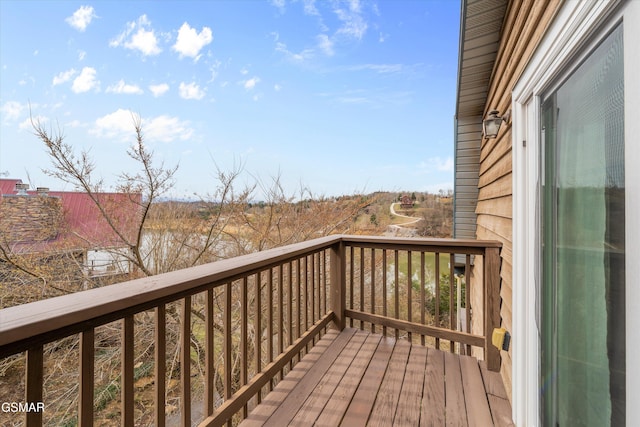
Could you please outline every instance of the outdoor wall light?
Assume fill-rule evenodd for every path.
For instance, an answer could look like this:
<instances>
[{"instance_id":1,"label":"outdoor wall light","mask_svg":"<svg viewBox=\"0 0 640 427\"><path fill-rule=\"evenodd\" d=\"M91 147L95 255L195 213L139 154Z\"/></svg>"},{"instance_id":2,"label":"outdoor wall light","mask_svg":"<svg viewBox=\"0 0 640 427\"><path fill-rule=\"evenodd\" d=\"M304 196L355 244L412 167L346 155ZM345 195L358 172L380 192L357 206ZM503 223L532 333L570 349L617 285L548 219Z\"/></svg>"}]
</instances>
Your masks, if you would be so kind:
<instances>
[{"instance_id":1,"label":"outdoor wall light","mask_svg":"<svg viewBox=\"0 0 640 427\"><path fill-rule=\"evenodd\" d=\"M503 117L498 116L498 110L491 110L488 116L483 121L483 133L485 139L489 139L496 138L501 125L503 121L507 122L510 117L510 111L506 112Z\"/></svg>"}]
</instances>

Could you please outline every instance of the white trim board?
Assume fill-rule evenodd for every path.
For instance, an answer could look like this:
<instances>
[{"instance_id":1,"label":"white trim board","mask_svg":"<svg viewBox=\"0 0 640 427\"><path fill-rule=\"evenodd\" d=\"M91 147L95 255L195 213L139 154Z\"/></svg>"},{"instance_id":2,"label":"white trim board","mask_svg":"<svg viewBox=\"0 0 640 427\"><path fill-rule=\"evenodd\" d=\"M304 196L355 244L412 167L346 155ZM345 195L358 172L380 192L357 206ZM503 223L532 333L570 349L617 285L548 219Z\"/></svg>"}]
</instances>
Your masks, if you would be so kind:
<instances>
[{"instance_id":1,"label":"white trim board","mask_svg":"<svg viewBox=\"0 0 640 427\"><path fill-rule=\"evenodd\" d=\"M640 263L631 262L631 257L640 250L640 177L640 80L631 78L640 74L640 1L605 0L596 2L568 1L563 4L522 75L512 93L513 175L513 336L512 397L513 419L517 426L540 426L539 390L540 348L537 320L537 294L539 242L539 206L538 193L540 174L541 136L539 131L541 96L562 82L562 78L576 68L589 53L594 41L600 40L622 20L624 27L625 94L626 252L626 346L627 359L626 412L627 426L640 417L640 365L629 356L640 353L640 341L637 333L640 329L640 311L631 304L640 300L640 287L635 282L640 275Z\"/></svg>"}]
</instances>

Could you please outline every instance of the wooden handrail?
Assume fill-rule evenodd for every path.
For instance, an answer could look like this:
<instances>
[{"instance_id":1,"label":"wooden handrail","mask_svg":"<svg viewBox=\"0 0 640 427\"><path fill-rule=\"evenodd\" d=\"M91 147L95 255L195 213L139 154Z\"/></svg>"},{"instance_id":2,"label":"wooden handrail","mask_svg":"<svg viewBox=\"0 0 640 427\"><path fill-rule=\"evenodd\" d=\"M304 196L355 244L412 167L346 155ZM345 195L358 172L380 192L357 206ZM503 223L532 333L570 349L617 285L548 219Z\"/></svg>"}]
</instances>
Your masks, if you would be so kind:
<instances>
[{"instance_id":1,"label":"wooden handrail","mask_svg":"<svg viewBox=\"0 0 640 427\"><path fill-rule=\"evenodd\" d=\"M217 287L247 275L250 275L318 250L325 249L340 241L341 236L330 236L282 247L276 248L190 268L121 283L12 307L0 310L0 358L23 351L39 342L45 343L80 332L89 324L95 326L123 318L125 315L143 311L213 287Z\"/></svg>"},{"instance_id":2,"label":"wooden handrail","mask_svg":"<svg viewBox=\"0 0 640 427\"><path fill-rule=\"evenodd\" d=\"M79 425L91 425L94 414L94 367L96 328L114 321L121 321L121 419L124 426L134 422L134 316L144 311L155 310L154 360L156 425L165 426L167 326L167 303L180 302L179 355L180 363L181 423L189 426L192 403L190 367L191 361L191 311L197 294L203 294L205 393L205 425L222 425L238 412L244 418L251 398L260 403L262 387L271 388L316 340L328 326L340 330L355 321L362 329L367 323L373 332L378 324L385 335L389 329L425 344L425 336L450 342L451 352L455 341L466 351L472 346L483 348L489 369L499 370L501 353L490 344L492 330L500 324L500 243L492 241L396 238L335 235L177 271L0 310L0 359L26 351L26 401L41 400L43 395L43 345L80 332L79 395ZM449 256L452 262L455 254L465 254L467 290L469 285L471 256L482 256L483 312L482 336L453 329L453 297L450 293L449 330L439 323L440 256ZM435 325L425 325L425 253L435 253ZM407 252L407 274L412 275L412 253L420 256L419 293L411 293L412 281L400 283L399 252ZM216 390L214 351L221 351L224 372L218 376L225 390ZM218 301L219 336L223 338L222 349L214 347L214 298ZM28 425L42 425L42 413L27 413ZM238 368L233 360L232 347L237 342ZM450 289L454 288L453 265L450 261ZM468 323L470 314L469 291L465 303ZM399 291L404 285L406 301L401 303ZM393 266L393 280L387 279L387 268ZM420 312L412 312L411 304L418 304ZM253 340L249 340L249 328L256 332ZM407 314L400 317L400 307L405 307ZM232 336L232 330L240 330L240 337ZM215 398L216 394L223 401L222 406ZM387 306L387 295L394 305Z\"/></svg>"}]
</instances>

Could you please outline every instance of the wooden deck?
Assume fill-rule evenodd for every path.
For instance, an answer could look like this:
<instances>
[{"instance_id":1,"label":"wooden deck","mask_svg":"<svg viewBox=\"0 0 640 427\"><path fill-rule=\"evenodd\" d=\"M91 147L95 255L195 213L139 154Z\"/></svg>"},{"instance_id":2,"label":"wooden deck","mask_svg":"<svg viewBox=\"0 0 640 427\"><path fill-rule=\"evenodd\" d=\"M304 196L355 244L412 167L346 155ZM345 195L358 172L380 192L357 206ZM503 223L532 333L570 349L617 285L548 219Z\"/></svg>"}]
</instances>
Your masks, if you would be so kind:
<instances>
[{"instance_id":1,"label":"wooden deck","mask_svg":"<svg viewBox=\"0 0 640 427\"><path fill-rule=\"evenodd\" d=\"M511 409L499 374L487 370L484 364L472 357L453 354L359 330L348 328L341 332L329 331L243 422L241 426L350 426L438 426L442 425L477 426L512 426Z\"/></svg>"}]
</instances>

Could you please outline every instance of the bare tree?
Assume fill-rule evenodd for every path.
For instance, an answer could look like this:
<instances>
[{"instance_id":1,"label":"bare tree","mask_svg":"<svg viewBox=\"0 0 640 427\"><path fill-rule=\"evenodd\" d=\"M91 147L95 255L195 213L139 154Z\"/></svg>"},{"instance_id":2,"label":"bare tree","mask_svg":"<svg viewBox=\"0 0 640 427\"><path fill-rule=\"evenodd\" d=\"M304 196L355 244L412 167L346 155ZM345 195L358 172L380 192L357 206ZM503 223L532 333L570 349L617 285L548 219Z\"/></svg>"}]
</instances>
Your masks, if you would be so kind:
<instances>
[{"instance_id":1,"label":"bare tree","mask_svg":"<svg viewBox=\"0 0 640 427\"><path fill-rule=\"evenodd\" d=\"M109 229L128 250L123 254L134 267L135 275L153 275L331 234L348 232L354 229L356 215L371 202L363 196L336 198L317 196L303 186L297 193L287 194L279 175L265 181L256 179L248 184L238 185L239 178L244 172L242 165L225 172L218 168L209 193L192 202L161 200L173 188L178 165L167 165L158 161L146 144L140 118L133 117L134 142L126 153L138 167L137 172L119 174L116 191L126 196L126 207L119 203L122 199L105 196L106 184L98 173L99 169L89 151L75 149L66 141L62 131L54 132L37 120L32 121L35 135L43 142L52 164L45 173L71 185L87 195ZM71 252L51 254L15 253L6 233L2 233L0 247L0 306L7 306L81 290L89 286L108 284L110 280L124 280L128 276L120 276L100 282L87 276L80 261ZM46 383L57 384L50 398L55 398L61 422L73 414L78 379L72 375L58 376L65 370L48 368L71 365L77 340L71 339L52 346L48 353ZM96 390L101 407L108 412L109 402L117 400L117 372L119 325L102 326L96 333L96 341L103 350L96 361L97 371L104 380ZM180 368L176 364L178 352L180 317L179 309L172 303L167 308L167 333L175 337L172 341L169 375L177 374ZM136 357L147 355L153 346L153 333L148 313L140 313L136 319ZM201 371L203 338L194 334L190 339L195 356L193 363ZM203 321L203 304L200 298L194 298L191 309L194 321ZM9 371L12 364L21 363L13 359L0 365L0 372ZM237 343L232 350L234 361L240 355ZM248 334L263 334L249 328ZM143 363L139 375L145 376ZM253 307L253 296L249 295L249 302ZM26 293L24 284L30 284ZM240 315L234 311L234 319Z\"/></svg>"}]
</instances>

